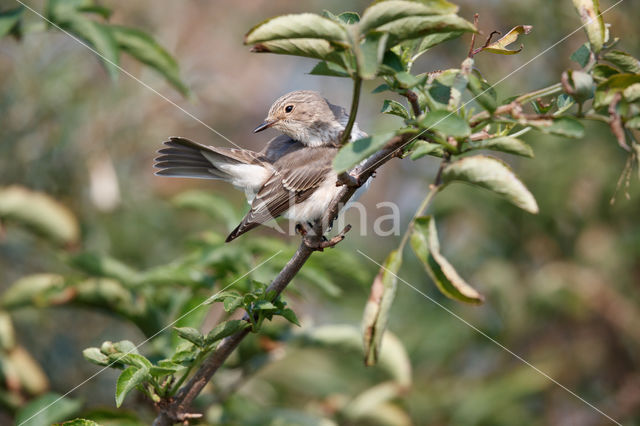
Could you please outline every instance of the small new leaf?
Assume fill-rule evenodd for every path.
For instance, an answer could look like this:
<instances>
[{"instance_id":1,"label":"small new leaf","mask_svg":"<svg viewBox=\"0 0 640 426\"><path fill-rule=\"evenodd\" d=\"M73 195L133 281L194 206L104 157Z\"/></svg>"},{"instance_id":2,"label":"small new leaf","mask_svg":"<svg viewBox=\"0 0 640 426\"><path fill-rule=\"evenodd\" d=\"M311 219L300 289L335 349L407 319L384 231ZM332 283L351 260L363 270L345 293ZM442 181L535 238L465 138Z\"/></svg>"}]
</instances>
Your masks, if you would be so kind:
<instances>
[{"instance_id":1,"label":"small new leaf","mask_svg":"<svg viewBox=\"0 0 640 426\"><path fill-rule=\"evenodd\" d=\"M533 27L529 25L519 25L510 30L507 34L495 42L490 44L482 49L482 51L485 51L498 54L509 55L518 54L523 48L522 43L519 48L515 50L508 49L507 46L515 42L521 34L527 34L531 31Z\"/></svg>"},{"instance_id":2,"label":"small new leaf","mask_svg":"<svg viewBox=\"0 0 640 426\"><path fill-rule=\"evenodd\" d=\"M410 115L404 106L398 102L393 100L385 100L381 109L381 113L399 116L405 119L409 119Z\"/></svg>"},{"instance_id":3,"label":"small new leaf","mask_svg":"<svg viewBox=\"0 0 640 426\"><path fill-rule=\"evenodd\" d=\"M475 304L483 303L484 297L462 279L452 265L441 255L439 245L435 221L431 216L416 218L413 232L411 234L410 242L415 254L423 264L427 272L442 293L449 298L463 302Z\"/></svg>"},{"instance_id":4,"label":"small new leaf","mask_svg":"<svg viewBox=\"0 0 640 426\"><path fill-rule=\"evenodd\" d=\"M200 347L204 346L205 341L202 333L198 330L194 328L190 327L174 327L178 335L182 338Z\"/></svg>"},{"instance_id":5,"label":"small new leaf","mask_svg":"<svg viewBox=\"0 0 640 426\"><path fill-rule=\"evenodd\" d=\"M124 370L119 377L116 384L116 406L120 407L126 396L130 391L150 378L149 369L145 368L139 368L131 366Z\"/></svg>"},{"instance_id":6,"label":"small new leaf","mask_svg":"<svg viewBox=\"0 0 640 426\"><path fill-rule=\"evenodd\" d=\"M251 324L246 321L242 320L230 320L219 324L210 331L205 338L205 345L209 346L210 345L220 340L246 328L250 327Z\"/></svg>"}]
</instances>

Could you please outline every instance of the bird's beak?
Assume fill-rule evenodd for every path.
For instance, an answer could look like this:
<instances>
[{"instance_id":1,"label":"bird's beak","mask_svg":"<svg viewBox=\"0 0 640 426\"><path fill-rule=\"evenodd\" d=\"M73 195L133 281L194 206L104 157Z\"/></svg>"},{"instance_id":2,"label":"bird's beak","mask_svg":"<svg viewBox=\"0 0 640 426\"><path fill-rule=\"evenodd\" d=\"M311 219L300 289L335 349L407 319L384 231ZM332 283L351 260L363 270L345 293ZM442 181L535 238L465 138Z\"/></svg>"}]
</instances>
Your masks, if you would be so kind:
<instances>
[{"instance_id":1,"label":"bird's beak","mask_svg":"<svg viewBox=\"0 0 640 426\"><path fill-rule=\"evenodd\" d=\"M266 129L269 128L275 124L277 120L269 120L267 119L261 124L252 131L255 133L257 133Z\"/></svg>"}]
</instances>

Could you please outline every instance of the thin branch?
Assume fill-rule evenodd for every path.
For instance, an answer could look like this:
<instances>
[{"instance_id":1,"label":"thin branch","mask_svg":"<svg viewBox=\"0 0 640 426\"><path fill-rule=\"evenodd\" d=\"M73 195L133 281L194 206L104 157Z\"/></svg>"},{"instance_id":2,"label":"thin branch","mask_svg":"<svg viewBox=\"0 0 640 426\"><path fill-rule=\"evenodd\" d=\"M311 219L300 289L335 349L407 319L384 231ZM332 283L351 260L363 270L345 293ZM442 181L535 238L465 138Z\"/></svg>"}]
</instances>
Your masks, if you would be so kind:
<instances>
[{"instance_id":1,"label":"thin branch","mask_svg":"<svg viewBox=\"0 0 640 426\"><path fill-rule=\"evenodd\" d=\"M408 100L411 105L413 111L416 118L418 118L422 113L419 103L419 100L417 94L413 91L409 89L407 89L404 93L404 95Z\"/></svg>"},{"instance_id":2,"label":"thin branch","mask_svg":"<svg viewBox=\"0 0 640 426\"><path fill-rule=\"evenodd\" d=\"M218 346L200 366L194 375L178 392L172 400L163 400L158 406L160 412L152 424L155 426L170 426L177 422L184 422L194 417L194 413L189 413L192 403L229 356L249 333L249 329L244 329L222 340ZM351 197L357 188L356 186L343 185L330 204L322 219L317 221L314 225L313 232L306 235L294 255L274 279L266 290L267 293L273 292L275 298L280 294L297 274L314 251L318 251L336 244L343 239L348 228L329 241L324 241L322 236L337 216L341 208ZM404 135L391 138L386 146L350 171L349 175L363 184L371 177L375 170L394 157L393 153L401 147L409 136Z\"/></svg>"},{"instance_id":3,"label":"thin branch","mask_svg":"<svg viewBox=\"0 0 640 426\"><path fill-rule=\"evenodd\" d=\"M342 136L340 143L341 146L345 144L350 140L351 134L352 129L355 122L356 117L359 103L359 99L361 90L362 80L360 77L355 77L353 90L351 107L348 121Z\"/></svg>"}]
</instances>

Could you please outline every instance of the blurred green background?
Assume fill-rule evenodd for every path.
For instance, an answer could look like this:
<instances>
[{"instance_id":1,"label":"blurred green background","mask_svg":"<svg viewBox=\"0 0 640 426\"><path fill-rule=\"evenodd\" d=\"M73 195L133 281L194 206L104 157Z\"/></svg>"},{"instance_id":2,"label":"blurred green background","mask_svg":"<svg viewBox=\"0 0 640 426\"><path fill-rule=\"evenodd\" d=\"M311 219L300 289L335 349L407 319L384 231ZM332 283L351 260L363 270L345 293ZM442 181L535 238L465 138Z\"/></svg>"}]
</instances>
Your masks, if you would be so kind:
<instances>
[{"instance_id":1,"label":"blurred green background","mask_svg":"<svg viewBox=\"0 0 640 426\"><path fill-rule=\"evenodd\" d=\"M640 424L640 196L637 173L632 174L628 200L621 190L610 204L627 157L604 125L589 123L585 140L568 140L532 132L525 137L537 154L533 160L506 157L538 200L541 214L532 217L488 192L454 184L437 197L432 210L438 220L443 251L459 272L487 297L481 307L465 306L441 297L416 260L407 254L402 277L623 424ZM230 224L199 212L176 207L175 197L190 189L208 190L227 199L239 216L245 208L244 195L221 183L155 177L152 168L155 152L169 135L179 135L211 145L230 145L172 104L123 74L114 84L95 55L61 32L51 30L0 40L0 187L19 185L51 195L77 215L81 228L81 243L64 249L10 222L0 227L0 290L4 290L21 277L39 272L72 273L65 257L81 251L108 255L138 270L164 265L185 255L202 235L226 235ZM336 104L350 103L350 80L307 75L316 61L283 56L251 54L242 44L243 33L263 19L282 13L363 10L368 1L137 1L108 1L114 12L111 21L139 28L151 34L179 61L182 77L194 94L186 100L153 71L126 57L121 66L241 146L258 150L271 135L250 133L263 119L272 101L289 90L316 89ZM401 282L389 327L405 347L410 360L412 385L383 410L369 406L371 417L337 417L343 423L458 425L610 425L606 418ZM246 379L239 391L208 411L205 420L237 424L272 418L299 423L332 416L362 391L386 380L384 369L363 367L359 351L335 345L323 348L276 345L266 366ZM335 325L358 327L376 265L355 252L359 249L380 262L399 239L372 235L374 217L389 213L375 204L390 200L401 206L404 227L434 176L438 162L427 157L415 162L394 160L380 170L369 192L361 200L368 208L367 236L354 232L330 254L314 254L314 268L324 273L325 292L316 277L301 278L288 296L304 327ZM144 341L145 336L136 326L103 310L64 306L52 308L27 307L10 311L18 342L33 356L47 378L37 389L65 393L99 370L81 357L82 349L110 340ZM496 82L581 25L570 1L460 0L461 16L471 20L475 11L480 14L479 27L486 33L528 23L534 27L521 54L502 57L478 55L476 65L489 82ZM501 83L496 89L501 99L557 82L562 71L575 66L568 56L586 40L580 31ZM622 38L620 47L637 57L640 53L637 31L640 3L626 0L604 16L613 36ZM105 371L71 393L85 408L112 407L117 371ZM415 65L416 73L459 66L468 49L469 35L435 48ZM371 133L392 129L396 119L378 114L384 98L369 93L378 83L366 84L358 119L361 128ZM149 403L132 397L124 404L147 422L154 416ZM259 235L282 238L265 227L238 241L238 248L248 247ZM0 407L0 424L12 423L15 409L4 397ZM249 263L257 264L271 255L263 247ZM27 22L37 26L39 18L27 11ZM276 271L275 265L260 273L264 280ZM11 0L1 0L0 10L15 6ZM266 343L253 335L246 346ZM347 215L358 230L358 214ZM294 249L297 238L289 238L286 249ZM614 3L608 0L601 3L603 11ZM42 11L42 1L28 4ZM153 352L154 347L141 347L143 353ZM34 396L23 390L25 401Z\"/></svg>"}]
</instances>

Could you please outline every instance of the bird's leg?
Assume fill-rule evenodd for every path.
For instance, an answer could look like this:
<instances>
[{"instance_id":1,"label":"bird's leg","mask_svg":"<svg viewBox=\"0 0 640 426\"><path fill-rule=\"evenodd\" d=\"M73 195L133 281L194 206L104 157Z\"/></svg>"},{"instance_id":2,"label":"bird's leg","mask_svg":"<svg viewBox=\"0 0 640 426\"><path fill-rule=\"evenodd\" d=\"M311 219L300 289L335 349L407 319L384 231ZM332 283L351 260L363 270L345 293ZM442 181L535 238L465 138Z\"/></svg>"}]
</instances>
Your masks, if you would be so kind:
<instances>
[{"instance_id":1,"label":"bird's leg","mask_svg":"<svg viewBox=\"0 0 640 426\"><path fill-rule=\"evenodd\" d=\"M295 229L296 233L300 234L303 238L306 237L306 236L308 232L306 227L301 223L297 223L295 227Z\"/></svg>"}]
</instances>

